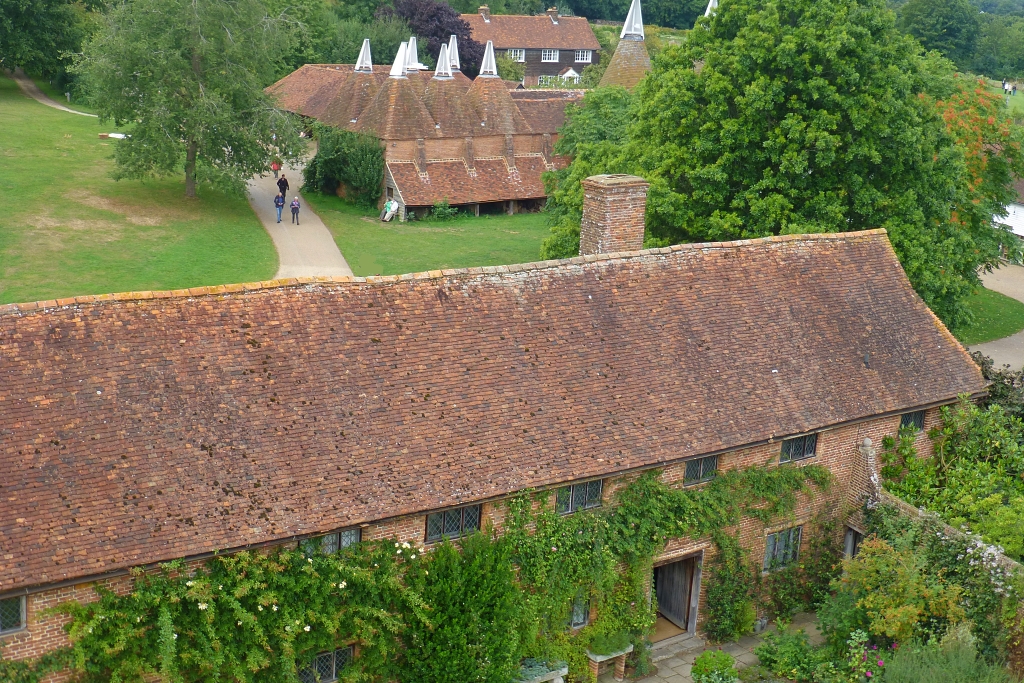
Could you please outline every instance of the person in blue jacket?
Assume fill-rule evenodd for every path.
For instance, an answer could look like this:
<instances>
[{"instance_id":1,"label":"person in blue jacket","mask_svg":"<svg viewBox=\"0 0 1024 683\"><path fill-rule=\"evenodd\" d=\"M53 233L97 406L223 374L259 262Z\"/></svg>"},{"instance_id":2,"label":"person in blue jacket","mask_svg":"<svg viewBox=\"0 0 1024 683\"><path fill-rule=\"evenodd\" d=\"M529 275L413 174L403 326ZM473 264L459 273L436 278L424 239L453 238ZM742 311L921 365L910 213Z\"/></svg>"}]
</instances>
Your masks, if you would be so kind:
<instances>
[{"instance_id":1,"label":"person in blue jacket","mask_svg":"<svg viewBox=\"0 0 1024 683\"><path fill-rule=\"evenodd\" d=\"M274 200L274 204L276 208L277 218L277 223L281 223L282 217L282 211L284 206L286 202L283 193L279 193Z\"/></svg>"}]
</instances>

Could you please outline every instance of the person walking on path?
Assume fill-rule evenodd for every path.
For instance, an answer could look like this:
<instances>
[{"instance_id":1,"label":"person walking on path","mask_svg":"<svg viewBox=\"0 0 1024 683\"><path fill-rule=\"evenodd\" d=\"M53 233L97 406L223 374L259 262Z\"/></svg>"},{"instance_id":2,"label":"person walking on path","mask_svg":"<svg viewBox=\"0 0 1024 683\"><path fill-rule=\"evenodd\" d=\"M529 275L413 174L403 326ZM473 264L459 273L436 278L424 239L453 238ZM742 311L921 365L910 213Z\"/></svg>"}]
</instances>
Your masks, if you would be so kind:
<instances>
[{"instance_id":1,"label":"person walking on path","mask_svg":"<svg viewBox=\"0 0 1024 683\"><path fill-rule=\"evenodd\" d=\"M274 203L276 209L277 217L277 223L281 223L282 217L282 211L286 201L283 193L279 193L279 194L275 196Z\"/></svg>"},{"instance_id":2,"label":"person walking on path","mask_svg":"<svg viewBox=\"0 0 1024 683\"><path fill-rule=\"evenodd\" d=\"M299 224L299 219L300 203L298 198L296 195L290 205L292 216L292 222L297 225Z\"/></svg>"},{"instance_id":3,"label":"person walking on path","mask_svg":"<svg viewBox=\"0 0 1024 683\"><path fill-rule=\"evenodd\" d=\"M277 179L279 171L281 167L280 163L275 160L271 163L271 168L274 174L275 179Z\"/></svg>"},{"instance_id":4,"label":"person walking on path","mask_svg":"<svg viewBox=\"0 0 1024 683\"><path fill-rule=\"evenodd\" d=\"M281 173L281 175L277 182L277 186L282 194L286 194L290 188L289 183L284 173Z\"/></svg>"}]
</instances>

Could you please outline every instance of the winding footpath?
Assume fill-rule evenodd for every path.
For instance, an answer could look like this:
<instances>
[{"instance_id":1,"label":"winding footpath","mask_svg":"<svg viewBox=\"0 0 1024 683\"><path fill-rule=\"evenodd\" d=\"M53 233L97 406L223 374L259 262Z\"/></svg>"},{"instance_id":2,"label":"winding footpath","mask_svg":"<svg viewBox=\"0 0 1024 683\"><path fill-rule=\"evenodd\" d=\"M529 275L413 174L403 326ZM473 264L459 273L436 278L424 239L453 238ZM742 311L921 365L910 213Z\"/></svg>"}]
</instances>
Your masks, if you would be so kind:
<instances>
[{"instance_id":1,"label":"winding footpath","mask_svg":"<svg viewBox=\"0 0 1024 683\"><path fill-rule=\"evenodd\" d=\"M63 105L44 94L32 80L23 72L21 68L17 68L12 72L8 72L11 77L25 95L34 99L42 104L59 110L78 115L97 118L97 115L75 110Z\"/></svg>"},{"instance_id":2,"label":"winding footpath","mask_svg":"<svg viewBox=\"0 0 1024 683\"><path fill-rule=\"evenodd\" d=\"M271 175L254 177L248 184L249 203L272 239L279 257L279 268L274 279L319 276L352 276L353 272L342 255L329 230L301 196L296 188L301 184L302 174L299 168L285 167L283 171L291 184L281 223L277 223L274 198L278 193L277 180ZM291 214L287 205L296 196L300 196L300 225L291 224Z\"/></svg>"},{"instance_id":3,"label":"winding footpath","mask_svg":"<svg viewBox=\"0 0 1024 683\"><path fill-rule=\"evenodd\" d=\"M970 351L979 351L993 359L996 366L1009 365L1014 371L1024 367L1024 329L1014 335L970 347ZM1011 264L1004 264L992 273L982 273L981 278L986 288L1024 302L1024 267Z\"/></svg>"}]
</instances>

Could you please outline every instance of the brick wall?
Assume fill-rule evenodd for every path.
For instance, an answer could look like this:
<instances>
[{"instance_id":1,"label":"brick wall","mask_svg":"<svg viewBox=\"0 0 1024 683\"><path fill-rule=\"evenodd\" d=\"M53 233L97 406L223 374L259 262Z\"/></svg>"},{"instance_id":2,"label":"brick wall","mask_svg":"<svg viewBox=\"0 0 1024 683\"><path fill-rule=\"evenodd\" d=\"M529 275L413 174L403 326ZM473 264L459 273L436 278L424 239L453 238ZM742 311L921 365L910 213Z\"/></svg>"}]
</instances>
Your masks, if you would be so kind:
<instances>
[{"instance_id":1,"label":"brick wall","mask_svg":"<svg viewBox=\"0 0 1024 683\"><path fill-rule=\"evenodd\" d=\"M580 254L585 255L641 250L643 244L644 230L644 220L648 183L639 177L620 174L590 176L582 182L584 194L584 203L582 216Z\"/></svg>"},{"instance_id":2,"label":"brick wall","mask_svg":"<svg viewBox=\"0 0 1024 683\"><path fill-rule=\"evenodd\" d=\"M740 542L755 562L764 555L767 534L775 530L812 522L821 511L836 511L850 523L856 525L865 498L871 490L867 461L859 447L867 437L880 449L883 436L895 434L899 427L900 416L890 416L819 432L816 455L806 460L782 466L823 465L835 474L836 485L826 494L800 495L792 518L766 526L755 520L745 518L738 529ZM27 597L27 629L0 637L4 646L4 657L11 659L32 658L68 643L63 627L67 620L62 616L40 614L46 609L68 600L87 602L97 599L93 583L84 583L69 587L35 593ZM391 538L421 547L425 545L426 515L412 515L362 527L363 540ZM719 470L778 464L782 442L775 442L725 453L719 456ZM654 561L659 564L702 552L705 568L714 559L715 547L709 538L697 539L671 539ZM502 501L483 503L481 525L492 524L499 533L504 529L505 507ZM636 479L638 473L606 478L602 496L604 505L611 504L617 491ZM668 484L681 487L685 471L685 462L663 467L661 478ZM131 590L132 578L124 576L98 582L105 587L123 594ZM702 582L698 608L698 627L702 624L706 606L706 582ZM939 419L938 408L926 412L925 431L936 425ZM931 454L930 442L923 431L918 440L921 455ZM804 552L810 535L809 530L804 535Z\"/></svg>"}]
</instances>

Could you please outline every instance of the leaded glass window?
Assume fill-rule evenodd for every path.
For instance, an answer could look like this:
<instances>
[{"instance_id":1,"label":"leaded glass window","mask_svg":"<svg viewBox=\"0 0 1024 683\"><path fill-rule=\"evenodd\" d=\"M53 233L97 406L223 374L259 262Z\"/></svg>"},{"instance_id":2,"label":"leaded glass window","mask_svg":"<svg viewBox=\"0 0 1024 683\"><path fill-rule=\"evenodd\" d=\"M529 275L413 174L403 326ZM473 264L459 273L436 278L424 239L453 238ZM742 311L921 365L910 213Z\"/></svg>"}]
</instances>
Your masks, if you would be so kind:
<instances>
[{"instance_id":1,"label":"leaded glass window","mask_svg":"<svg viewBox=\"0 0 1024 683\"><path fill-rule=\"evenodd\" d=\"M354 649L352 645L332 651L324 652L317 654L311 663L299 669L298 676L301 683L326 683L337 680L344 668L354 658Z\"/></svg>"},{"instance_id":2,"label":"leaded glass window","mask_svg":"<svg viewBox=\"0 0 1024 683\"><path fill-rule=\"evenodd\" d=\"M317 548L324 554L332 554L340 549L348 547L361 541L361 528L353 528L310 539L304 545L308 552L315 552ZM318 547L314 544L319 543Z\"/></svg>"},{"instance_id":3,"label":"leaded glass window","mask_svg":"<svg viewBox=\"0 0 1024 683\"><path fill-rule=\"evenodd\" d=\"M764 567L765 571L788 566L797 560L802 532L802 525L779 531L768 535L765 556Z\"/></svg>"},{"instance_id":4,"label":"leaded glass window","mask_svg":"<svg viewBox=\"0 0 1024 683\"><path fill-rule=\"evenodd\" d=\"M581 594L576 597L573 602L571 607L570 622L570 627L575 629L584 627L588 624L590 612L590 604L586 596Z\"/></svg>"},{"instance_id":5,"label":"leaded glass window","mask_svg":"<svg viewBox=\"0 0 1024 683\"><path fill-rule=\"evenodd\" d=\"M718 461L718 455L699 458L687 461L684 476L684 485L691 485L709 481L715 478L717 473Z\"/></svg>"},{"instance_id":6,"label":"leaded glass window","mask_svg":"<svg viewBox=\"0 0 1024 683\"><path fill-rule=\"evenodd\" d=\"M458 538L470 534L480 528L481 507L477 505L427 515L426 532L426 542L433 542L448 538Z\"/></svg>"},{"instance_id":7,"label":"leaded glass window","mask_svg":"<svg viewBox=\"0 0 1024 683\"><path fill-rule=\"evenodd\" d=\"M923 430L924 425L925 411L921 410L901 415L901 421L900 426L901 430L910 427L917 431Z\"/></svg>"},{"instance_id":8,"label":"leaded glass window","mask_svg":"<svg viewBox=\"0 0 1024 683\"><path fill-rule=\"evenodd\" d=\"M8 632L22 629L25 625L24 611L25 601L23 597L22 596L0 600L0 633Z\"/></svg>"},{"instance_id":9,"label":"leaded glass window","mask_svg":"<svg viewBox=\"0 0 1024 683\"><path fill-rule=\"evenodd\" d=\"M557 490L555 503L557 512L563 514L570 514L579 510L597 507L601 506L602 480L594 480L594 481L562 487Z\"/></svg>"},{"instance_id":10,"label":"leaded glass window","mask_svg":"<svg viewBox=\"0 0 1024 683\"><path fill-rule=\"evenodd\" d=\"M786 439L782 443L780 462L785 463L812 457L816 454L817 433L813 433L802 436Z\"/></svg>"}]
</instances>

